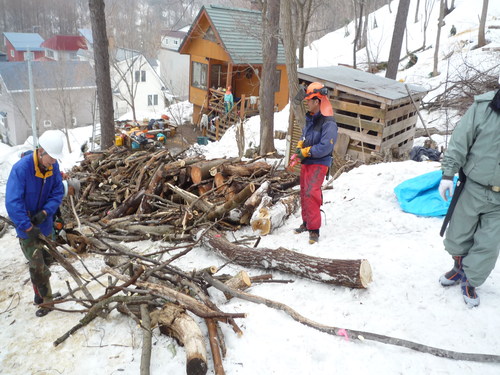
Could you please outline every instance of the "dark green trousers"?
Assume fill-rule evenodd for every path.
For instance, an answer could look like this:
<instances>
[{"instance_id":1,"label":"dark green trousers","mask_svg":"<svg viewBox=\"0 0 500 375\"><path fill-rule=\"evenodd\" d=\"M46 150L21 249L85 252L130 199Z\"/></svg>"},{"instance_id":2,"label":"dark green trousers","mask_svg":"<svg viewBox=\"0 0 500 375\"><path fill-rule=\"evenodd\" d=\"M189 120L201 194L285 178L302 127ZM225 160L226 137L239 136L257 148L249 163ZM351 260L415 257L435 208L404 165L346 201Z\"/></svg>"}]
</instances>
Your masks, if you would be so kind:
<instances>
[{"instance_id":1,"label":"dark green trousers","mask_svg":"<svg viewBox=\"0 0 500 375\"><path fill-rule=\"evenodd\" d=\"M51 260L50 256L44 248L43 243L39 240L23 239L19 239L21 248L25 257L29 262L29 271L35 294L43 299L43 302L48 302L52 300L52 292L50 282L51 273L49 269L48 265Z\"/></svg>"}]
</instances>

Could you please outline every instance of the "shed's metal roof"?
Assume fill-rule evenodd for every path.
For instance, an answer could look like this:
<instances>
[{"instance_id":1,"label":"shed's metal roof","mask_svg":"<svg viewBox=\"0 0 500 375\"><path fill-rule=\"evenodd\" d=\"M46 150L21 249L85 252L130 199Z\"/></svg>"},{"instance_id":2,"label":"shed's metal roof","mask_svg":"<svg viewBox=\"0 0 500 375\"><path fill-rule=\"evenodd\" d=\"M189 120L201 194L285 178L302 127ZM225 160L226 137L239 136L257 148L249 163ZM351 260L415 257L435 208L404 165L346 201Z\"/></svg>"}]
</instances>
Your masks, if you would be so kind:
<instances>
[{"instance_id":1,"label":"shed's metal roof","mask_svg":"<svg viewBox=\"0 0 500 375\"><path fill-rule=\"evenodd\" d=\"M25 51L29 48L30 52L35 52L45 50L41 46L44 40L38 33L25 33L7 32L2 33L9 41L17 51Z\"/></svg>"},{"instance_id":2,"label":"shed's metal roof","mask_svg":"<svg viewBox=\"0 0 500 375\"><path fill-rule=\"evenodd\" d=\"M404 83L383 77L370 73L351 68L342 66L330 66L328 67L304 68L298 69L298 73L299 79L305 79L309 81L315 81L320 80L324 84L328 82L333 86L338 85L350 88L378 97L394 101L409 97ZM420 86L407 84L412 94L421 97L427 93L426 89Z\"/></svg>"},{"instance_id":3,"label":"shed's metal roof","mask_svg":"<svg viewBox=\"0 0 500 375\"><path fill-rule=\"evenodd\" d=\"M229 54L234 64L263 64L262 52L261 32L261 12L247 9L231 8L211 5L201 9L200 14L205 10L216 29L226 50ZM280 41L278 47L277 64L285 64L285 58L284 49Z\"/></svg>"},{"instance_id":4,"label":"shed's metal roof","mask_svg":"<svg viewBox=\"0 0 500 375\"><path fill-rule=\"evenodd\" d=\"M94 70L88 62L82 61L50 62L36 61L32 63L33 79L35 90L71 88L96 87L95 76ZM6 86L8 91L24 91L29 89L28 72L27 62L0 62L0 75Z\"/></svg>"}]
</instances>

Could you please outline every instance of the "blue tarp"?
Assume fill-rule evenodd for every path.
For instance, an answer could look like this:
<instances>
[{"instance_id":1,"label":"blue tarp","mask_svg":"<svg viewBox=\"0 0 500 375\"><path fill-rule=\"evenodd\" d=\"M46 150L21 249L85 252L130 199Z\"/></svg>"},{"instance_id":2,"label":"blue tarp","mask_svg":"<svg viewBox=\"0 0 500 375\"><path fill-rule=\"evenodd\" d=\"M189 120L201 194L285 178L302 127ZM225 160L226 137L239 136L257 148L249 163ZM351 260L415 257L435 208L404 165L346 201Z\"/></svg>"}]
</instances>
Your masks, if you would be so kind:
<instances>
[{"instance_id":1,"label":"blue tarp","mask_svg":"<svg viewBox=\"0 0 500 375\"><path fill-rule=\"evenodd\" d=\"M399 203L403 211L420 216L445 216L451 201L444 201L439 194L438 187L443 173L439 170L433 172L427 173L405 181L395 187L394 191L397 197ZM454 180L455 186L458 179L456 176Z\"/></svg>"}]
</instances>

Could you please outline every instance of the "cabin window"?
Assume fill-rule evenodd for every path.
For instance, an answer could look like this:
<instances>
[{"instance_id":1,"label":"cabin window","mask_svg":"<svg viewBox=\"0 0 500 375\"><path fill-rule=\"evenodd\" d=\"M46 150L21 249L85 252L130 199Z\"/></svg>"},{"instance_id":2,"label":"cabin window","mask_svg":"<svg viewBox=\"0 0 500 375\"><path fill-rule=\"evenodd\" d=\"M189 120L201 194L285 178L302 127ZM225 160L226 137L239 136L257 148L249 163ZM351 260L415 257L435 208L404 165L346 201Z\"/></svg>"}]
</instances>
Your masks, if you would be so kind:
<instances>
[{"instance_id":1,"label":"cabin window","mask_svg":"<svg viewBox=\"0 0 500 375\"><path fill-rule=\"evenodd\" d=\"M213 27L209 27L205 33L204 38L205 39L216 43L217 41L217 37L216 39L215 33L212 28Z\"/></svg>"},{"instance_id":2,"label":"cabin window","mask_svg":"<svg viewBox=\"0 0 500 375\"><path fill-rule=\"evenodd\" d=\"M53 59L54 57L54 51L49 49L48 48L45 52L46 57Z\"/></svg>"},{"instance_id":3,"label":"cabin window","mask_svg":"<svg viewBox=\"0 0 500 375\"><path fill-rule=\"evenodd\" d=\"M15 53L14 49L11 49L10 53L11 57L15 57Z\"/></svg>"},{"instance_id":4,"label":"cabin window","mask_svg":"<svg viewBox=\"0 0 500 375\"><path fill-rule=\"evenodd\" d=\"M203 90L207 90L207 77L208 65L197 62L192 62L191 87L192 86Z\"/></svg>"}]
</instances>

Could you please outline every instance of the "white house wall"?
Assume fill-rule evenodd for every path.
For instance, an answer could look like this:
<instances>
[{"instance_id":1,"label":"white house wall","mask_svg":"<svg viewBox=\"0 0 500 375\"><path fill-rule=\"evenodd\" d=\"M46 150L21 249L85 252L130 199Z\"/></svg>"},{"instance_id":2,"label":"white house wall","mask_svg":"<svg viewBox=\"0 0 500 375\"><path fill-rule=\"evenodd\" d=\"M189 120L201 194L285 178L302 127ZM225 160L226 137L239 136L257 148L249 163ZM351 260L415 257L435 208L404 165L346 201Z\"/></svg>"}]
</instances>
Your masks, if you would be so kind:
<instances>
[{"instance_id":1,"label":"white house wall","mask_svg":"<svg viewBox=\"0 0 500 375\"><path fill-rule=\"evenodd\" d=\"M125 78L129 84L135 79L135 71L143 69L146 73L146 82L133 83L137 85L134 100L136 113L143 111L153 112L160 115L165 105L164 101L163 84L158 75L144 57L140 57L136 61L131 69L133 74L126 73ZM127 83L122 80L119 74L113 66L112 71L112 79L114 91L113 99L114 101L115 119L132 110L123 98L116 94L116 87L123 97L125 97L130 100L127 88ZM117 64L117 68L123 72L127 72L130 63L125 60ZM158 105L148 105L148 95L158 95ZM135 120L142 120L141 117Z\"/></svg>"},{"instance_id":2,"label":"white house wall","mask_svg":"<svg viewBox=\"0 0 500 375\"><path fill-rule=\"evenodd\" d=\"M160 72L162 78L170 92L181 100L187 100L189 93L189 67L190 59L189 55L181 55L176 51L162 48L159 52L158 57L160 64Z\"/></svg>"},{"instance_id":3,"label":"white house wall","mask_svg":"<svg viewBox=\"0 0 500 375\"><path fill-rule=\"evenodd\" d=\"M28 92L18 92L0 96L0 112L5 110L1 108L7 108L7 129L8 143L12 145L22 144L32 134L31 125L31 106ZM64 129L64 118L60 100L60 93L56 90L48 91L35 91L37 128L39 134L48 129ZM65 98L71 98L71 104L66 104L66 119L68 128L91 125L92 123L92 111L94 103L95 89L93 88L86 89L64 90ZM72 117L76 117L76 126L71 125ZM50 126L45 126L44 121L50 121Z\"/></svg>"}]
</instances>

